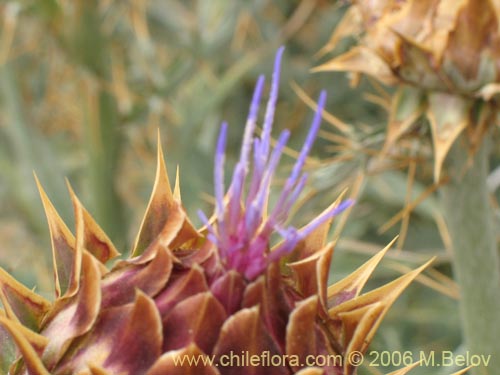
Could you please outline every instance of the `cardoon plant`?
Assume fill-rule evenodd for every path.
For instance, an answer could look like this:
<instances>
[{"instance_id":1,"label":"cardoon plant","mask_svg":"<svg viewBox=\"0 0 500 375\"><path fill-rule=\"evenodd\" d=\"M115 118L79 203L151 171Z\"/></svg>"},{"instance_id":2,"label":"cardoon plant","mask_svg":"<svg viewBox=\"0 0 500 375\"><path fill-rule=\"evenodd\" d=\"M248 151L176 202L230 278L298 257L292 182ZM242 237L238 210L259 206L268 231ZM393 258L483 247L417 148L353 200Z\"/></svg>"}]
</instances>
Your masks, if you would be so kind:
<instances>
[{"instance_id":1,"label":"cardoon plant","mask_svg":"<svg viewBox=\"0 0 500 375\"><path fill-rule=\"evenodd\" d=\"M251 104L240 156L227 191L224 186L224 165L227 125L222 126L215 154L215 213L208 218L200 212L205 227L196 230L182 207L178 178L172 192L159 143L157 173L152 195L130 257L117 261L110 270L104 264L119 253L69 188L75 213L76 228L74 236L63 222L40 186L40 192L47 216L52 243L55 283L55 301L48 301L22 285L4 271L0 271L0 294L4 308L0 317L0 373L13 375L72 374L146 374L150 375L171 374L354 374L358 364L354 358L365 351L388 308L425 265L379 288L364 294L359 293L383 255L382 251L346 278L332 285L327 285L333 243L326 242L327 232L333 217L351 205L351 201L338 201L301 229L288 225L290 209L301 193L307 179L303 167L319 127L326 94L320 94L319 105L303 148L276 202L269 202L269 194L274 174L289 136L289 131L282 132L275 145L271 148L271 131L279 84L280 49L277 55L269 99L260 138L254 137L260 100L265 78L259 77ZM282 239L272 246L271 235L280 235ZM259 356L260 360L248 363L250 356Z\"/></svg>"},{"instance_id":2,"label":"cardoon plant","mask_svg":"<svg viewBox=\"0 0 500 375\"><path fill-rule=\"evenodd\" d=\"M317 71L348 71L357 76L361 73L370 75L382 83L397 88L391 104L386 139L386 149L392 148L397 140L408 135L423 124L422 118L428 119L434 147L434 174L436 182L442 177L448 181L440 192L454 251L454 272L461 289L460 303L465 343L472 353L493 355L490 368L477 373L495 373L500 366L500 347L497 340L500 334L500 263L492 207L487 186L489 152L492 133L498 120L498 102L500 90L500 5L498 1L390 0L371 1L355 0L333 35L328 49L344 36L356 34L361 42L347 52L318 67Z\"/></svg>"}]
</instances>

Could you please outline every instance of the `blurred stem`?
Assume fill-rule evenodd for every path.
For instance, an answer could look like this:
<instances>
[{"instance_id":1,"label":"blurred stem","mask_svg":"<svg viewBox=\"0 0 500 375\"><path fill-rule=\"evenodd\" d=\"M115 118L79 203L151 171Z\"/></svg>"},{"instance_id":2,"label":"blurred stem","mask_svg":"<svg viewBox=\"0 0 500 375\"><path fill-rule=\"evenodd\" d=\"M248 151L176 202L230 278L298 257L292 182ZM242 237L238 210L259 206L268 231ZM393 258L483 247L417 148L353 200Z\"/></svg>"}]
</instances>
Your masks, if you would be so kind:
<instances>
[{"instance_id":1,"label":"blurred stem","mask_svg":"<svg viewBox=\"0 0 500 375\"><path fill-rule=\"evenodd\" d=\"M116 177L120 156L120 138L118 129L119 123L116 100L102 85L111 81L111 56L110 51L112 47L108 37L104 34L102 16L99 12L98 4L95 0L78 1L78 10L71 41L68 46L80 64L93 73L94 79L88 88L86 102L85 144L89 160L89 195L91 199L91 210L96 219L119 248L125 246L127 229L122 205L116 191Z\"/></svg>"},{"instance_id":2,"label":"blurred stem","mask_svg":"<svg viewBox=\"0 0 500 375\"><path fill-rule=\"evenodd\" d=\"M452 240L455 277L460 286L461 294L460 306L465 344L471 354L486 355L491 354L491 360L487 368L476 368L475 374L493 374L500 366L500 346L497 341L500 336L500 267L493 217L486 181L488 174L488 138L487 136L471 161L467 152L469 144L466 136L462 136L453 146L448 158L447 170L451 181L441 189L445 215Z\"/></svg>"},{"instance_id":3,"label":"blurred stem","mask_svg":"<svg viewBox=\"0 0 500 375\"><path fill-rule=\"evenodd\" d=\"M121 247L125 246L126 234L126 223L124 218L122 205L116 191L115 178L118 167L117 120L114 99L107 93L97 89L95 93L97 97L95 101L90 100L92 104L85 109L89 112L95 112L86 116L87 120L85 126L85 143L89 159L89 195L91 199L92 212L96 219L117 246ZM92 90L86 94L93 95Z\"/></svg>"}]
</instances>

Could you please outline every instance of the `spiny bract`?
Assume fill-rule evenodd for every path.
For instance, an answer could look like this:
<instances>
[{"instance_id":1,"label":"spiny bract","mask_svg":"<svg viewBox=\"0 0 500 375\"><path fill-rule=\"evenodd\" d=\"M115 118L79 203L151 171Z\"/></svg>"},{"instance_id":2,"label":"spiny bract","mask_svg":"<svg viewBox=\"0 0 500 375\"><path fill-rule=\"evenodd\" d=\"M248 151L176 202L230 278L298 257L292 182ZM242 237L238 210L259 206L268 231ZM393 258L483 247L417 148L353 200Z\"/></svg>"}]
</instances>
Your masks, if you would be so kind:
<instances>
[{"instance_id":1,"label":"spiny bract","mask_svg":"<svg viewBox=\"0 0 500 375\"><path fill-rule=\"evenodd\" d=\"M333 49L341 38L348 36L362 36L359 44L347 52L316 68L315 71L348 71L354 73L356 78L362 73L369 75L385 84L398 86L389 109L389 121L386 142L386 148L410 131L420 117L426 117L431 125L435 156L434 177L438 182L444 161L451 147L460 134L465 132L472 152L479 146L485 133L498 116L498 100L500 92L500 2L491 0L459 0L455 1L435 0L352 0L353 4L346 12L323 52Z\"/></svg>"},{"instance_id":2,"label":"spiny bract","mask_svg":"<svg viewBox=\"0 0 500 375\"><path fill-rule=\"evenodd\" d=\"M350 201L336 202L316 219L301 229L286 226L288 212L307 181L302 169L319 127L325 94L321 94L318 108L304 146L276 204L267 214L270 185L289 133L284 131L271 151L271 129L279 82L280 49L278 53L261 138L253 138L264 78L258 80L245 131L240 161L236 166L228 192L224 192L223 176L226 124L222 128L217 146L215 168L215 213L211 220L200 213L206 227L197 231L187 217L181 203L178 176L173 192L170 186L160 146L158 152L158 168L152 195L131 255L128 259L119 261L109 271L104 264L119 253L70 189L76 220L76 234L72 234L60 218L43 190L39 186L50 229L55 273L55 302L50 302L23 286L4 271L0 269L0 293L4 309L0 316L0 373L5 374L95 374L159 375L164 374L354 374L357 366L345 360L319 367L307 367L307 357L337 355L345 359L355 351L364 352L390 305L425 265L376 290L360 295L361 288L383 255L382 251L346 278L331 286L327 286L333 244L325 241L332 217L350 205ZM265 363L245 367L217 362L230 353L246 356L260 355L283 358L278 365L269 366ZM189 362L185 358L195 359L202 355L213 356L215 365ZM283 240L270 249L270 236L277 232Z\"/></svg>"}]
</instances>

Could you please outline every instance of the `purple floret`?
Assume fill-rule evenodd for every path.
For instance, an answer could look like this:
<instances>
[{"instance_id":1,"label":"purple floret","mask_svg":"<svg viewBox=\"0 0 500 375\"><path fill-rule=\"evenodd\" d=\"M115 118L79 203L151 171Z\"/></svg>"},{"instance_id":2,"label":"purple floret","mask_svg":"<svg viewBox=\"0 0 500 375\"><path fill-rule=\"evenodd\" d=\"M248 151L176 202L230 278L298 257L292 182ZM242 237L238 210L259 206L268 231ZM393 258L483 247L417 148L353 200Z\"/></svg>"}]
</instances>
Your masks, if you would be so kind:
<instances>
[{"instance_id":1,"label":"purple floret","mask_svg":"<svg viewBox=\"0 0 500 375\"><path fill-rule=\"evenodd\" d=\"M209 240L217 247L219 256L225 269L235 269L250 280L262 274L271 262L275 262L292 251L301 240L321 225L353 204L353 200L346 200L313 220L307 227L299 230L291 226L284 228L288 218L290 210L299 197L307 181L307 176L302 170L318 132L322 113L326 100L326 91L321 91L317 109L304 145L276 203L268 215L267 206L272 180L290 135L288 130L282 131L275 146L271 152L271 133L278 94L281 59L285 48L281 47L276 55L270 94L266 109L262 131L260 138L254 138L258 111L264 85L264 77L260 76L256 85L246 124L239 162L236 164L228 192L224 193L224 165L227 134L227 123L222 124L216 148L214 173L215 195L215 222L212 226L203 212L199 212L200 217L207 226ZM283 238L282 244L270 252L270 238L273 233L279 233ZM247 175L251 175L246 198L244 194ZM250 163L250 155L253 149L253 164Z\"/></svg>"}]
</instances>

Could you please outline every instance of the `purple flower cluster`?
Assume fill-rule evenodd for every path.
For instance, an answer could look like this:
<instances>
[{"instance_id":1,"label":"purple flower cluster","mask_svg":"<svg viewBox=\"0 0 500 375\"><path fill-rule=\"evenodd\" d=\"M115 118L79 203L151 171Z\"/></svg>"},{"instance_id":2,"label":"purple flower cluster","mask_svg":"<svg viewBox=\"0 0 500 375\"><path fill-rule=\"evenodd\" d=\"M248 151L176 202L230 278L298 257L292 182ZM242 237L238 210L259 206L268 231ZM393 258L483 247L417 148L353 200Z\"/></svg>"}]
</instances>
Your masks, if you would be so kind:
<instances>
[{"instance_id":1,"label":"purple flower cluster","mask_svg":"<svg viewBox=\"0 0 500 375\"><path fill-rule=\"evenodd\" d=\"M271 183L290 135L289 130L284 130L280 135L274 147L271 151L271 133L278 94L281 61L284 49L282 46L276 54L270 94L266 109L261 138L254 138L258 112L265 80L264 76L260 76L255 88L245 129L240 158L234 170L230 187L226 195L224 185L224 167L227 132L227 123L223 123L219 135L216 149L214 174L215 186L215 225L211 225L203 212L199 212L201 218L207 226L209 232L208 239L217 247L220 258L227 269L235 269L250 280L263 273L269 264L276 261L293 250L300 241L323 223L352 205L353 201L347 200L316 218L306 227L300 230L292 226L285 227L290 210L299 197L307 181L307 174L302 171L307 157L315 140L321 121L321 116L326 100L326 92L322 91L319 97L317 110L305 142L276 203L268 214L267 207ZM270 236L277 231L284 239L278 247L270 251ZM253 163L249 162L253 150ZM246 197L244 190L248 185ZM247 177L251 178L247 186Z\"/></svg>"}]
</instances>

